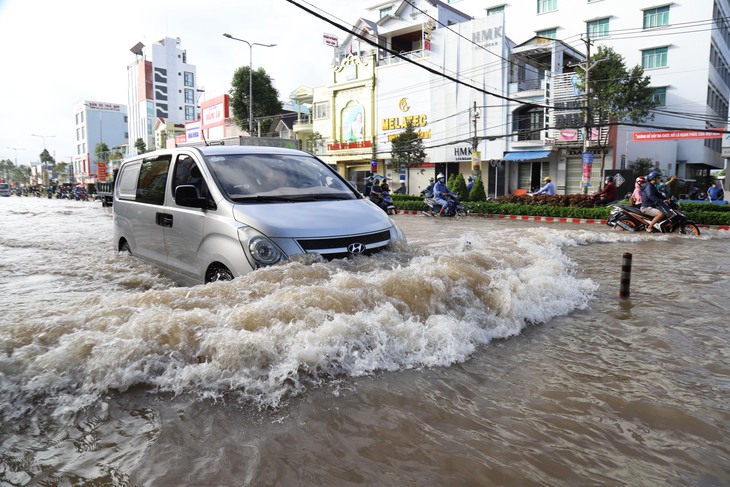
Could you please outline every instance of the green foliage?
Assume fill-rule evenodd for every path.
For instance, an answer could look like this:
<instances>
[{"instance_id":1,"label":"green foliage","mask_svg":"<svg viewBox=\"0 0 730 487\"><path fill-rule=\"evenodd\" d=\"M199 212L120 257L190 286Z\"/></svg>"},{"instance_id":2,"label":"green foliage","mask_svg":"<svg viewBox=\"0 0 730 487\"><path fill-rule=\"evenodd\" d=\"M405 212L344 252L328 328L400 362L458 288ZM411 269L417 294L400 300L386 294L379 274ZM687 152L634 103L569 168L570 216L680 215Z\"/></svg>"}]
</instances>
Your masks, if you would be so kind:
<instances>
[{"instance_id":1,"label":"green foliage","mask_svg":"<svg viewBox=\"0 0 730 487\"><path fill-rule=\"evenodd\" d=\"M452 173L448 178L446 184L447 188L451 191L454 191L454 187L456 176L456 174Z\"/></svg>"},{"instance_id":2,"label":"green foliage","mask_svg":"<svg viewBox=\"0 0 730 487\"><path fill-rule=\"evenodd\" d=\"M628 167L633 170L635 178L641 176L645 176L654 170L658 170L657 163L651 158L640 157L628 163Z\"/></svg>"},{"instance_id":3,"label":"green foliage","mask_svg":"<svg viewBox=\"0 0 730 487\"><path fill-rule=\"evenodd\" d=\"M460 173L454 177L454 179L452 191L457 194L458 199L463 202L468 200L469 195L466 186L466 182L462 174Z\"/></svg>"},{"instance_id":4,"label":"green foliage","mask_svg":"<svg viewBox=\"0 0 730 487\"><path fill-rule=\"evenodd\" d=\"M592 63L589 77L590 105L592 115L601 126L612 121L620 121L638 123L653 118L651 111L656 105L653 95L654 91L650 86L651 80L649 76L645 76L642 66L637 65L630 69L626 67L623 57L610 47L599 45L596 53L591 56ZM575 68L585 86L585 71L581 68Z\"/></svg>"},{"instance_id":5,"label":"green foliage","mask_svg":"<svg viewBox=\"0 0 730 487\"><path fill-rule=\"evenodd\" d=\"M420 132L414 130L412 123L408 121L405 130L392 139L391 144L391 159L390 164L398 170L403 163L408 168L420 165L425 161L426 155L423 145L423 141L420 137Z\"/></svg>"},{"instance_id":6,"label":"green foliage","mask_svg":"<svg viewBox=\"0 0 730 487\"><path fill-rule=\"evenodd\" d=\"M142 138L137 138L134 145L137 152L137 154L143 154L147 152L146 144L145 143Z\"/></svg>"},{"instance_id":7,"label":"green foliage","mask_svg":"<svg viewBox=\"0 0 730 487\"><path fill-rule=\"evenodd\" d=\"M51 166L55 165L55 160L50 154L47 149L44 148L40 155L39 154L40 162L44 164L44 165Z\"/></svg>"},{"instance_id":8,"label":"green foliage","mask_svg":"<svg viewBox=\"0 0 730 487\"><path fill-rule=\"evenodd\" d=\"M485 201L487 198L483 183L481 174L480 173L475 182L469 195L468 201L477 202Z\"/></svg>"},{"instance_id":9,"label":"green foliage","mask_svg":"<svg viewBox=\"0 0 730 487\"><path fill-rule=\"evenodd\" d=\"M256 119L281 114L283 106L279 99L278 91L273 87L271 78L262 67L253 71L252 86L252 95L250 91L250 76L251 70L247 65L237 69L234 73L230 95L230 103L237 125L242 129L248 128L249 133L253 135L256 128ZM251 97L253 101L253 110L254 126L249 128L249 118ZM262 125L262 132L267 133L272 120L263 120Z\"/></svg>"},{"instance_id":10,"label":"green foliage","mask_svg":"<svg viewBox=\"0 0 730 487\"><path fill-rule=\"evenodd\" d=\"M594 207L565 205L566 201L579 205L586 204L585 198L591 199L586 195L571 195L577 198L570 199L549 197L537 201L530 196L514 197L503 197L490 201L474 201L462 203L471 215L514 215L537 216L555 218L566 218L604 220L608 218L611 207ZM702 203L688 203L681 203L682 209L690 219L701 225L730 225L730 205L724 204ZM419 211L423 209L423 202L420 197L407 195L394 195L394 203L399 210Z\"/></svg>"},{"instance_id":11,"label":"green foliage","mask_svg":"<svg viewBox=\"0 0 730 487\"><path fill-rule=\"evenodd\" d=\"M107 161L109 154L109 149L108 145L104 142L98 142L95 148L95 155L97 161Z\"/></svg>"}]
</instances>

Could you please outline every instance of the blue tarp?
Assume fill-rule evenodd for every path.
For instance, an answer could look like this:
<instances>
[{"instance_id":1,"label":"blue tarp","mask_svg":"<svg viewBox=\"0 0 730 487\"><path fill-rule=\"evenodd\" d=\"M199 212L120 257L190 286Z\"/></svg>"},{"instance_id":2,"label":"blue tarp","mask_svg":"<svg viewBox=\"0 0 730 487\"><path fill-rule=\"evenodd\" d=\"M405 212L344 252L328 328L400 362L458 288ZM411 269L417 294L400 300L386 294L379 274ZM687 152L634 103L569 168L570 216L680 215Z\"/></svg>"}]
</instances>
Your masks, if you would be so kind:
<instances>
[{"instance_id":1,"label":"blue tarp","mask_svg":"<svg viewBox=\"0 0 730 487\"><path fill-rule=\"evenodd\" d=\"M502 160L507 161L523 161L541 159L546 158L550 155L551 151L521 151L519 152L514 152L506 153L502 159Z\"/></svg>"}]
</instances>

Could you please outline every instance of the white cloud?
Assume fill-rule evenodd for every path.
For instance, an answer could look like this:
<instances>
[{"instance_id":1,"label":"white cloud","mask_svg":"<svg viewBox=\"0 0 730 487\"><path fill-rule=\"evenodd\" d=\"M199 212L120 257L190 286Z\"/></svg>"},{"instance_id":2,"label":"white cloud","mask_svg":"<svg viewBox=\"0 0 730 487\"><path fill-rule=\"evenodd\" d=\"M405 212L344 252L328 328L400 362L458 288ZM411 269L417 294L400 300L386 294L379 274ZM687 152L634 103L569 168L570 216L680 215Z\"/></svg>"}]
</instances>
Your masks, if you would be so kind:
<instances>
[{"instance_id":1,"label":"white cloud","mask_svg":"<svg viewBox=\"0 0 730 487\"><path fill-rule=\"evenodd\" d=\"M127 104L127 66L135 60L129 49L138 42L148 45L166 36L181 39L181 47L187 51L188 62L197 66L198 83L205 88L207 98L227 92L235 69L249 63L248 45L222 37L225 32L253 43L278 44L274 48L253 47L254 70L262 66L273 79L282 100L300 85L318 86L325 83L333 50L322 42L322 33L333 34L344 40L345 33L283 0L220 0L192 1L128 0L124 2L110 2L94 0L71 0L66 2L29 0L0 0L0 64L3 68L0 85L3 101L0 113L0 158L15 160L15 151L6 147L23 148L16 153L19 165L36 161L43 148L43 140L30 134L54 135L45 139L47 149L60 161L67 161L75 152L73 107L84 99ZM350 27L364 13L364 0L298 0L309 7L315 6Z\"/></svg>"}]
</instances>

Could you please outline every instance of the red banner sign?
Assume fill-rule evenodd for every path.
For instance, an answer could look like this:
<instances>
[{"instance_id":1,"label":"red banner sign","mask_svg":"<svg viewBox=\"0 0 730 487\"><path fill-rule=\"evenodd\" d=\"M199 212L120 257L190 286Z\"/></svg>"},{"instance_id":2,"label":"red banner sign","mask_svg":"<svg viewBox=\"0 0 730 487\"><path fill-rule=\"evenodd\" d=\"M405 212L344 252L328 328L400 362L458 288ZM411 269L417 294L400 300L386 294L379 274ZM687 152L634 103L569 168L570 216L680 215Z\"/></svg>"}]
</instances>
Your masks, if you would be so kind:
<instances>
[{"instance_id":1,"label":"red banner sign","mask_svg":"<svg viewBox=\"0 0 730 487\"><path fill-rule=\"evenodd\" d=\"M678 131L668 131L646 132L633 132L633 141L646 141L669 140L698 139L717 138L722 138L724 134L721 132L694 131L684 130Z\"/></svg>"}]
</instances>

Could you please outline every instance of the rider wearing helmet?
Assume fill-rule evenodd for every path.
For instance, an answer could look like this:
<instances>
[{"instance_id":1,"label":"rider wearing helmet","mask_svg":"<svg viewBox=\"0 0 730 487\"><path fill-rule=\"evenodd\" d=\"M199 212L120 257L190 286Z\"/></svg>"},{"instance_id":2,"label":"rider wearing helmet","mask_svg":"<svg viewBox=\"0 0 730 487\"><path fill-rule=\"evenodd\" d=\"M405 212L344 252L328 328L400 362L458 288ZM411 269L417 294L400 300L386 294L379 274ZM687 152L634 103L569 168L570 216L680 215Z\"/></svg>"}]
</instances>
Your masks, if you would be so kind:
<instances>
[{"instance_id":1,"label":"rider wearing helmet","mask_svg":"<svg viewBox=\"0 0 730 487\"><path fill-rule=\"evenodd\" d=\"M650 224L646 229L647 233L651 233L660 220L664 219L666 206L665 202L666 198L657 188L660 173L656 171L652 171L647 177L648 182L642 189L642 194L641 211L646 214L654 217Z\"/></svg>"},{"instance_id":2,"label":"rider wearing helmet","mask_svg":"<svg viewBox=\"0 0 730 487\"><path fill-rule=\"evenodd\" d=\"M592 196L594 201L594 205L605 205L610 203L616 200L616 194L617 190L615 185L613 176L607 176L605 179L605 185L603 189Z\"/></svg>"},{"instance_id":3,"label":"rider wearing helmet","mask_svg":"<svg viewBox=\"0 0 730 487\"><path fill-rule=\"evenodd\" d=\"M533 194L536 195L541 194L554 195L555 193L555 188L551 180L551 177L547 176L546 176L543 181L544 181L545 185L540 189Z\"/></svg>"},{"instance_id":4,"label":"rider wearing helmet","mask_svg":"<svg viewBox=\"0 0 730 487\"><path fill-rule=\"evenodd\" d=\"M467 192L470 192L472 189L474 185L474 179L472 176L468 176L467 181L467 188L466 186Z\"/></svg>"},{"instance_id":5,"label":"rider wearing helmet","mask_svg":"<svg viewBox=\"0 0 730 487\"><path fill-rule=\"evenodd\" d=\"M438 216L443 216L445 210L448 203L445 198L452 194L453 194L447 187L445 183L445 176L441 173L439 173L436 178L437 180L433 188L433 198L435 202L441 206Z\"/></svg>"}]
</instances>

